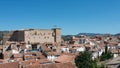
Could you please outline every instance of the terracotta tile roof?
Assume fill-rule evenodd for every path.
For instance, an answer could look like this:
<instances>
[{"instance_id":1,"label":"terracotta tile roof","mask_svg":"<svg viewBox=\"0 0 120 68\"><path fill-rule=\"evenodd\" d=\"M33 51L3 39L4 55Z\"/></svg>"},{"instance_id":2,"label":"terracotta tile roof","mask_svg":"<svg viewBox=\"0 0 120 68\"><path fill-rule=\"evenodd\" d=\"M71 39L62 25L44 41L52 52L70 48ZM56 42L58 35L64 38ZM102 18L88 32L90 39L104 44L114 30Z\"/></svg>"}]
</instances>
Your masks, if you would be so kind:
<instances>
[{"instance_id":1,"label":"terracotta tile roof","mask_svg":"<svg viewBox=\"0 0 120 68\"><path fill-rule=\"evenodd\" d=\"M24 68L76 68L76 66L74 64L70 63L53 63L51 64L36 64L25 66L22 67Z\"/></svg>"},{"instance_id":2,"label":"terracotta tile roof","mask_svg":"<svg viewBox=\"0 0 120 68\"><path fill-rule=\"evenodd\" d=\"M43 59L47 58L43 55L42 54L41 52L27 52L29 53L25 53L24 56L26 60L33 59Z\"/></svg>"},{"instance_id":3,"label":"terracotta tile roof","mask_svg":"<svg viewBox=\"0 0 120 68\"><path fill-rule=\"evenodd\" d=\"M14 54L14 56L13 54L14 58L21 58L23 56L20 54Z\"/></svg>"},{"instance_id":4,"label":"terracotta tile roof","mask_svg":"<svg viewBox=\"0 0 120 68\"><path fill-rule=\"evenodd\" d=\"M47 55L61 55L59 53L55 52L48 52Z\"/></svg>"},{"instance_id":5,"label":"terracotta tile roof","mask_svg":"<svg viewBox=\"0 0 120 68\"><path fill-rule=\"evenodd\" d=\"M111 52L116 54L120 53L120 48L119 50L115 49L112 49Z\"/></svg>"},{"instance_id":6,"label":"terracotta tile roof","mask_svg":"<svg viewBox=\"0 0 120 68\"><path fill-rule=\"evenodd\" d=\"M56 68L76 68L76 66L74 64L70 63L57 63L56 66Z\"/></svg>"},{"instance_id":7,"label":"terracotta tile roof","mask_svg":"<svg viewBox=\"0 0 120 68\"><path fill-rule=\"evenodd\" d=\"M5 61L2 59L0 59L0 63L3 63Z\"/></svg>"},{"instance_id":8,"label":"terracotta tile roof","mask_svg":"<svg viewBox=\"0 0 120 68\"><path fill-rule=\"evenodd\" d=\"M34 53L38 56L41 56L43 54L40 52L36 52Z\"/></svg>"},{"instance_id":9,"label":"terracotta tile roof","mask_svg":"<svg viewBox=\"0 0 120 68\"><path fill-rule=\"evenodd\" d=\"M18 62L8 62L10 63L6 63L0 64L0 68L18 68L19 67L18 64L19 66Z\"/></svg>"},{"instance_id":10,"label":"terracotta tile roof","mask_svg":"<svg viewBox=\"0 0 120 68\"><path fill-rule=\"evenodd\" d=\"M85 45L85 47L89 47L92 48L94 46L89 45Z\"/></svg>"},{"instance_id":11,"label":"terracotta tile roof","mask_svg":"<svg viewBox=\"0 0 120 68\"><path fill-rule=\"evenodd\" d=\"M0 45L0 49L3 49L3 47L4 46Z\"/></svg>"},{"instance_id":12,"label":"terracotta tile roof","mask_svg":"<svg viewBox=\"0 0 120 68\"><path fill-rule=\"evenodd\" d=\"M77 41L81 38L73 38L73 41Z\"/></svg>"},{"instance_id":13,"label":"terracotta tile roof","mask_svg":"<svg viewBox=\"0 0 120 68\"><path fill-rule=\"evenodd\" d=\"M24 66L32 65L36 64L40 64L38 60L29 60L21 62L21 65Z\"/></svg>"},{"instance_id":14,"label":"terracotta tile roof","mask_svg":"<svg viewBox=\"0 0 120 68\"><path fill-rule=\"evenodd\" d=\"M32 56L26 55L24 56L25 60L29 60L36 59L36 56Z\"/></svg>"},{"instance_id":15,"label":"terracotta tile roof","mask_svg":"<svg viewBox=\"0 0 120 68\"><path fill-rule=\"evenodd\" d=\"M118 44L118 42L108 42L109 45L113 46L117 46Z\"/></svg>"},{"instance_id":16,"label":"terracotta tile roof","mask_svg":"<svg viewBox=\"0 0 120 68\"><path fill-rule=\"evenodd\" d=\"M99 46L103 47L107 44L101 43L97 45L99 45Z\"/></svg>"},{"instance_id":17,"label":"terracotta tile roof","mask_svg":"<svg viewBox=\"0 0 120 68\"><path fill-rule=\"evenodd\" d=\"M82 44L75 44L71 46L75 46L84 47L84 45Z\"/></svg>"},{"instance_id":18,"label":"terracotta tile roof","mask_svg":"<svg viewBox=\"0 0 120 68\"><path fill-rule=\"evenodd\" d=\"M23 58L14 58L14 60L19 62L23 61Z\"/></svg>"},{"instance_id":19,"label":"terracotta tile roof","mask_svg":"<svg viewBox=\"0 0 120 68\"><path fill-rule=\"evenodd\" d=\"M46 46L41 46L41 48L45 51L50 51L51 49Z\"/></svg>"},{"instance_id":20,"label":"terracotta tile roof","mask_svg":"<svg viewBox=\"0 0 120 68\"><path fill-rule=\"evenodd\" d=\"M99 51L99 49L95 48L93 48L88 51L94 51L95 52Z\"/></svg>"},{"instance_id":21,"label":"terracotta tile roof","mask_svg":"<svg viewBox=\"0 0 120 68\"><path fill-rule=\"evenodd\" d=\"M55 62L64 63L70 62L74 60L74 56L69 56L71 55L67 56L69 55L63 55L59 56L56 60L55 58Z\"/></svg>"},{"instance_id":22,"label":"terracotta tile roof","mask_svg":"<svg viewBox=\"0 0 120 68\"><path fill-rule=\"evenodd\" d=\"M40 59L39 62L40 60L40 64L52 63L52 62L46 59Z\"/></svg>"}]
</instances>

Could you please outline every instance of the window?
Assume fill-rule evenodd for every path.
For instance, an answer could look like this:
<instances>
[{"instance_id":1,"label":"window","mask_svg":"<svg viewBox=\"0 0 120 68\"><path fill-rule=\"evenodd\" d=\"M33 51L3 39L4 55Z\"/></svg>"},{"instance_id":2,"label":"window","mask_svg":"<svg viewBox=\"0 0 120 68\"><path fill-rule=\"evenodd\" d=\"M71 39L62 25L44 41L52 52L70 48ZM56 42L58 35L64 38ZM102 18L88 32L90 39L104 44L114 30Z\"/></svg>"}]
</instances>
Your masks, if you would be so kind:
<instances>
[{"instance_id":1,"label":"window","mask_svg":"<svg viewBox=\"0 0 120 68\"><path fill-rule=\"evenodd\" d=\"M35 44L33 45L32 46L32 50L37 50L37 45Z\"/></svg>"},{"instance_id":2,"label":"window","mask_svg":"<svg viewBox=\"0 0 120 68\"><path fill-rule=\"evenodd\" d=\"M49 36L51 33L48 33Z\"/></svg>"},{"instance_id":3,"label":"window","mask_svg":"<svg viewBox=\"0 0 120 68\"><path fill-rule=\"evenodd\" d=\"M37 35L37 33L36 31L34 35Z\"/></svg>"},{"instance_id":4,"label":"window","mask_svg":"<svg viewBox=\"0 0 120 68\"><path fill-rule=\"evenodd\" d=\"M45 33L44 34L45 36Z\"/></svg>"}]
</instances>

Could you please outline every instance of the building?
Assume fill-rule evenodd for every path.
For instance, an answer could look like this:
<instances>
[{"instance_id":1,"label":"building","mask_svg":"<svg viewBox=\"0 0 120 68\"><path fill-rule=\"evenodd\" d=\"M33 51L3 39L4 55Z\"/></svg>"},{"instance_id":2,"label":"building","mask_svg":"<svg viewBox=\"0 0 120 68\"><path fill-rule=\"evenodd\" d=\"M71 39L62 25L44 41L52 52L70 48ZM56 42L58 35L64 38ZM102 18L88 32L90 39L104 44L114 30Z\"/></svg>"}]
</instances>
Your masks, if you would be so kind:
<instances>
[{"instance_id":1,"label":"building","mask_svg":"<svg viewBox=\"0 0 120 68\"><path fill-rule=\"evenodd\" d=\"M0 59L0 68L19 68L19 62L12 62Z\"/></svg>"},{"instance_id":2,"label":"building","mask_svg":"<svg viewBox=\"0 0 120 68\"><path fill-rule=\"evenodd\" d=\"M20 42L24 42L29 44L40 43L61 43L61 29L59 28L54 28L50 30L44 29L31 29L23 30L9 31L8 33L4 34L3 39L3 44L4 44L8 41Z\"/></svg>"}]
</instances>

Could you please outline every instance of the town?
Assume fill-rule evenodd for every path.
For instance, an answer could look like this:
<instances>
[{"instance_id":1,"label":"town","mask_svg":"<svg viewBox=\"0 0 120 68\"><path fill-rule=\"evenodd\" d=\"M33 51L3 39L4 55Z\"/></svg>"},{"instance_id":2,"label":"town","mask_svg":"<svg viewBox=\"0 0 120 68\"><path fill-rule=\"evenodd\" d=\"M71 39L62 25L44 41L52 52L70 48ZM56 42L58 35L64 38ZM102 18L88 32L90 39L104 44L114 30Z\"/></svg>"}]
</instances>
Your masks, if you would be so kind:
<instances>
[{"instance_id":1,"label":"town","mask_svg":"<svg viewBox=\"0 0 120 68\"><path fill-rule=\"evenodd\" d=\"M11 31L1 32L0 53L0 68L77 68L76 59L77 56L81 55L81 53L86 52L86 51L92 54L91 55L92 60L96 60L98 61L97 64L98 65L104 64L104 67L109 68L117 68L119 65L120 61L120 37L119 35L115 36L112 36L108 34L102 35L89 36L85 35L73 36L62 36L62 29L60 28L54 28L50 29L31 29L15 30ZM110 52L112 56L110 58L105 59L105 57L104 57L101 59L102 54L107 52L108 51Z\"/></svg>"}]
</instances>

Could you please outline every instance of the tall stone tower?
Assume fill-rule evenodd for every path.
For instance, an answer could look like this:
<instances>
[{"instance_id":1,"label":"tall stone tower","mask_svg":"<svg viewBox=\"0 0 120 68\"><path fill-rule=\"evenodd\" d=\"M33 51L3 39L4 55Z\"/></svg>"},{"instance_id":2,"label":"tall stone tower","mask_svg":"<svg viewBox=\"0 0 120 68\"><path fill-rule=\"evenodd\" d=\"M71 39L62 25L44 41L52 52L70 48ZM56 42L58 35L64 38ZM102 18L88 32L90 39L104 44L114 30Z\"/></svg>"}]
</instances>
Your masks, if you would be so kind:
<instances>
[{"instance_id":1,"label":"tall stone tower","mask_svg":"<svg viewBox=\"0 0 120 68\"><path fill-rule=\"evenodd\" d=\"M61 28L54 28L52 29L54 33L54 42L57 43L61 43Z\"/></svg>"}]
</instances>

